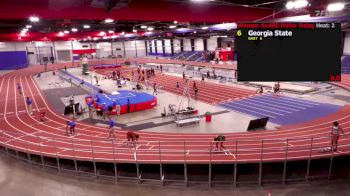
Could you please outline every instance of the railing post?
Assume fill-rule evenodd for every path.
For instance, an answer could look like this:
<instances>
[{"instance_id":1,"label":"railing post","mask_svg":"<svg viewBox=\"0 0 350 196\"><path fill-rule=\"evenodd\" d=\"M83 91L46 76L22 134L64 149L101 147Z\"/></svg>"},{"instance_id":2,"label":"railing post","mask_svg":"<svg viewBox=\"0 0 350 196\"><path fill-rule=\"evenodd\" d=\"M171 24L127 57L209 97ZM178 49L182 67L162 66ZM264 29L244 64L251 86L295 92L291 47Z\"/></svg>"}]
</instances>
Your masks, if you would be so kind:
<instances>
[{"instance_id":1,"label":"railing post","mask_svg":"<svg viewBox=\"0 0 350 196\"><path fill-rule=\"evenodd\" d=\"M306 177L306 181L307 183L309 179L310 169L311 160L313 147L313 137L311 137L310 146L309 157L307 165Z\"/></svg>"},{"instance_id":2,"label":"railing post","mask_svg":"<svg viewBox=\"0 0 350 196\"><path fill-rule=\"evenodd\" d=\"M60 173L61 171L59 159L58 153L59 149L58 148L57 143L53 137L52 140L55 146L56 151L55 155L56 153L56 160L58 172Z\"/></svg>"},{"instance_id":3,"label":"railing post","mask_svg":"<svg viewBox=\"0 0 350 196\"><path fill-rule=\"evenodd\" d=\"M212 141L210 141L209 146L210 144L209 153L209 187L213 186L212 185Z\"/></svg>"},{"instance_id":4,"label":"railing post","mask_svg":"<svg viewBox=\"0 0 350 196\"><path fill-rule=\"evenodd\" d=\"M238 149L237 144L238 146L238 140L236 140L235 143L235 151L236 157L234 165L234 187L237 187L237 163L238 153Z\"/></svg>"},{"instance_id":5,"label":"railing post","mask_svg":"<svg viewBox=\"0 0 350 196\"><path fill-rule=\"evenodd\" d=\"M133 142L134 148L134 155L136 166L137 177L138 183L141 183L141 177L140 173L139 166L137 158L137 143L135 142Z\"/></svg>"},{"instance_id":6,"label":"railing post","mask_svg":"<svg viewBox=\"0 0 350 196\"><path fill-rule=\"evenodd\" d=\"M116 183L118 180L118 174L117 165L115 157L115 143L113 139L112 142L112 150L113 156L114 170Z\"/></svg>"},{"instance_id":7,"label":"railing post","mask_svg":"<svg viewBox=\"0 0 350 196\"><path fill-rule=\"evenodd\" d=\"M94 170L95 177L97 178L97 171L95 159L94 152L93 144L93 140L90 140L91 149L93 162Z\"/></svg>"},{"instance_id":8,"label":"railing post","mask_svg":"<svg viewBox=\"0 0 350 196\"><path fill-rule=\"evenodd\" d=\"M27 148L26 152L28 160L28 161L31 165L31 158L29 148L29 143L27 141L23 141L27 147L26 150Z\"/></svg>"},{"instance_id":9,"label":"railing post","mask_svg":"<svg viewBox=\"0 0 350 196\"><path fill-rule=\"evenodd\" d=\"M332 180L331 179L332 172L333 162L334 155L334 151L331 147L332 153L330 158L330 162L328 176L328 181Z\"/></svg>"},{"instance_id":10,"label":"railing post","mask_svg":"<svg viewBox=\"0 0 350 196\"><path fill-rule=\"evenodd\" d=\"M78 170L76 156L74 142L74 136L72 139L72 147L74 162L76 175L78 175Z\"/></svg>"},{"instance_id":11,"label":"railing post","mask_svg":"<svg viewBox=\"0 0 350 196\"><path fill-rule=\"evenodd\" d=\"M286 181L286 171L287 167L288 151L289 141L287 137L285 144L286 143L285 153L285 157L283 171L282 184L285 185Z\"/></svg>"},{"instance_id":12,"label":"railing post","mask_svg":"<svg viewBox=\"0 0 350 196\"><path fill-rule=\"evenodd\" d=\"M162 186L164 186L164 178L162 164L161 148L160 142L159 140L158 143L158 148L159 152L157 153L159 153L160 167L160 179L162 183Z\"/></svg>"},{"instance_id":13,"label":"railing post","mask_svg":"<svg viewBox=\"0 0 350 196\"><path fill-rule=\"evenodd\" d=\"M259 166L259 176L258 183L260 187L262 184L262 167L263 155L264 141L262 138L261 143L261 152Z\"/></svg>"},{"instance_id":14,"label":"railing post","mask_svg":"<svg viewBox=\"0 0 350 196\"><path fill-rule=\"evenodd\" d=\"M39 136L38 135L39 140L38 145L39 143L39 149L41 158L42 168L45 169L45 166L43 154L42 144L41 144Z\"/></svg>"},{"instance_id":15,"label":"railing post","mask_svg":"<svg viewBox=\"0 0 350 196\"><path fill-rule=\"evenodd\" d=\"M188 182L187 169L187 157L186 152L187 154L186 149L186 141L184 141L184 180L185 186L188 186Z\"/></svg>"}]
</instances>

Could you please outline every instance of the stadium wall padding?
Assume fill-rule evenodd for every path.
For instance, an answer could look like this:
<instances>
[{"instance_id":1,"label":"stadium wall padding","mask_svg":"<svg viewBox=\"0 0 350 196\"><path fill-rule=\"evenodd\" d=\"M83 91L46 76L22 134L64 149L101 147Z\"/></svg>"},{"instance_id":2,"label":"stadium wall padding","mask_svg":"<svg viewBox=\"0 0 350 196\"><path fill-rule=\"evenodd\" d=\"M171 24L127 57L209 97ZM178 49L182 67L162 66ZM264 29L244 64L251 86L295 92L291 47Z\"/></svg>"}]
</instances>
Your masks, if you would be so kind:
<instances>
[{"instance_id":1,"label":"stadium wall padding","mask_svg":"<svg viewBox=\"0 0 350 196\"><path fill-rule=\"evenodd\" d=\"M26 51L8 51L4 52L0 52L0 70L13 70L27 67L28 65L28 63Z\"/></svg>"}]
</instances>

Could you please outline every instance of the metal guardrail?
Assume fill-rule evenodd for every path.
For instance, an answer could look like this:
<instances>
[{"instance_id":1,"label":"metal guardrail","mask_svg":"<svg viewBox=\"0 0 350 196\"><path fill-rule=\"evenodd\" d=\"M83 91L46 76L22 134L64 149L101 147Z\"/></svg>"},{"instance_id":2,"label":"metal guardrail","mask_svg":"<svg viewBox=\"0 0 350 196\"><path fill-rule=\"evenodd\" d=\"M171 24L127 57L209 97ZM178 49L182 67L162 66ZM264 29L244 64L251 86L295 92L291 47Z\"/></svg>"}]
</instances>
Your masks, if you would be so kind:
<instances>
[{"instance_id":1,"label":"metal guardrail","mask_svg":"<svg viewBox=\"0 0 350 196\"><path fill-rule=\"evenodd\" d=\"M207 164L210 168L214 165L219 164L233 164L236 169L237 164L254 163L259 165L259 185L261 185L262 165L271 162L280 162L284 164L282 182L286 182L286 175L287 163L297 160L307 160L306 181L310 174L310 167L311 160L323 158L330 160L327 178L330 179L332 175L332 162L334 157L344 155L350 154L350 133L340 136L338 148L338 152L331 151L327 151L331 143L331 136L322 136L300 137L280 139L244 140L229 140L224 142L225 150L219 151L215 150L216 142L212 141L192 140L180 141L176 140L162 141L140 141L134 144L120 139L108 141L100 139L90 140L64 137L52 137L38 136L33 133L24 134L4 131L0 131L0 146L2 146L8 155L10 150L16 151L14 156L19 159L23 159L31 163L47 167L46 161L47 157L53 158L56 162L55 167L58 171L65 168L60 168L61 160L71 160L75 163L71 170L77 174L80 172L77 162L84 161L91 162L94 167L93 175L98 176L96 165L102 162L113 163L115 167L120 163L136 164L138 182L142 179L140 176L140 164L151 163L160 165L160 170L161 178L158 180L164 182L164 175L162 170L162 166L168 164L183 164L185 168L190 164ZM33 156L39 156L38 161L33 161ZM118 174L115 172L115 179L119 179ZM184 184L188 183L185 176ZM19 155L25 153L24 158ZM212 171L208 170L210 177ZM187 176L187 170L183 175ZM213 182L209 180L210 185Z\"/></svg>"}]
</instances>

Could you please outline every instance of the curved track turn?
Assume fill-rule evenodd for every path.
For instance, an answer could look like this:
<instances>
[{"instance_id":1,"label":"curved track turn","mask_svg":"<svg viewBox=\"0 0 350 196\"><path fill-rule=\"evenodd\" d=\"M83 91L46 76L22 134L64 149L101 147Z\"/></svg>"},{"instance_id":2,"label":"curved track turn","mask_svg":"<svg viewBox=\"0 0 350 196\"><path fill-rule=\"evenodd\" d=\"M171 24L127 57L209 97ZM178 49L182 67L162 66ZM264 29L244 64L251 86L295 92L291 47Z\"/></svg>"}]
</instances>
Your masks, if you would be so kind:
<instances>
[{"instance_id":1,"label":"curved track turn","mask_svg":"<svg viewBox=\"0 0 350 196\"><path fill-rule=\"evenodd\" d=\"M334 120L338 120L347 134L350 129L350 106L345 106L336 113L324 118L301 124L283 127L276 131L267 131L225 134L227 141L224 146L228 149L224 152L211 152L211 142L215 136L214 134L185 134L165 133L153 133L140 131L140 143L134 147L127 147L123 142L127 130L117 130L117 140L113 141L106 140L108 133L107 128L77 122L76 131L77 135L73 137L65 136L66 117L56 113L31 76L42 71L41 67L31 67L6 74L0 78L0 145L16 150L46 156L82 160L109 162L180 163L185 161L191 163L202 163L215 162L219 163L242 162L274 161L302 159L324 157L332 155L336 156L350 153L350 136L346 134L340 137L340 146L338 152L321 153L320 149L330 146L330 139L329 135L331 124ZM26 95L33 99L33 108L34 112L32 116L28 115L26 111L25 100ZM46 122L42 124L39 120L39 111L46 111ZM57 64L50 67L51 70L60 69L71 64ZM23 95L19 95L17 91L17 82L23 86Z\"/></svg>"}]
</instances>

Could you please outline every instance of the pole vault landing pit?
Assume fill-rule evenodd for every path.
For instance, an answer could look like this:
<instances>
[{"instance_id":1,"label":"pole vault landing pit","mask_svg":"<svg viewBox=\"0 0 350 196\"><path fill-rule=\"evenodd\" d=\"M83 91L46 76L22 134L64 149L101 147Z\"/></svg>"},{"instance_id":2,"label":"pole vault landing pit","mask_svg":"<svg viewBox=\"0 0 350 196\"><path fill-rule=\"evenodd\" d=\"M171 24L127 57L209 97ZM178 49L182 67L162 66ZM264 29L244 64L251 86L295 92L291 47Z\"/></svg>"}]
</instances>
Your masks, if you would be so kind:
<instances>
[{"instance_id":1,"label":"pole vault landing pit","mask_svg":"<svg viewBox=\"0 0 350 196\"><path fill-rule=\"evenodd\" d=\"M117 68L121 68L121 64L98 64L94 66L94 69L102 69Z\"/></svg>"},{"instance_id":2,"label":"pole vault landing pit","mask_svg":"<svg viewBox=\"0 0 350 196\"><path fill-rule=\"evenodd\" d=\"M124 90L120 90L113 92L113 94L103 94L99 93L92 95L87 96L85 100L87 104L91 101L93 105L97 110L101 109L102 110L104 104L104 102L107 108L112 107L112 111L111 114L114 115L116 114L116 104L119 104L121 107L121 114L129 113L128 112L128 100L130 101L129 108L129 112L133 112L145 110L153 108L157 105L157 98L154 96L144 92L139 92Z\"/></svg>"}]
</instances>

